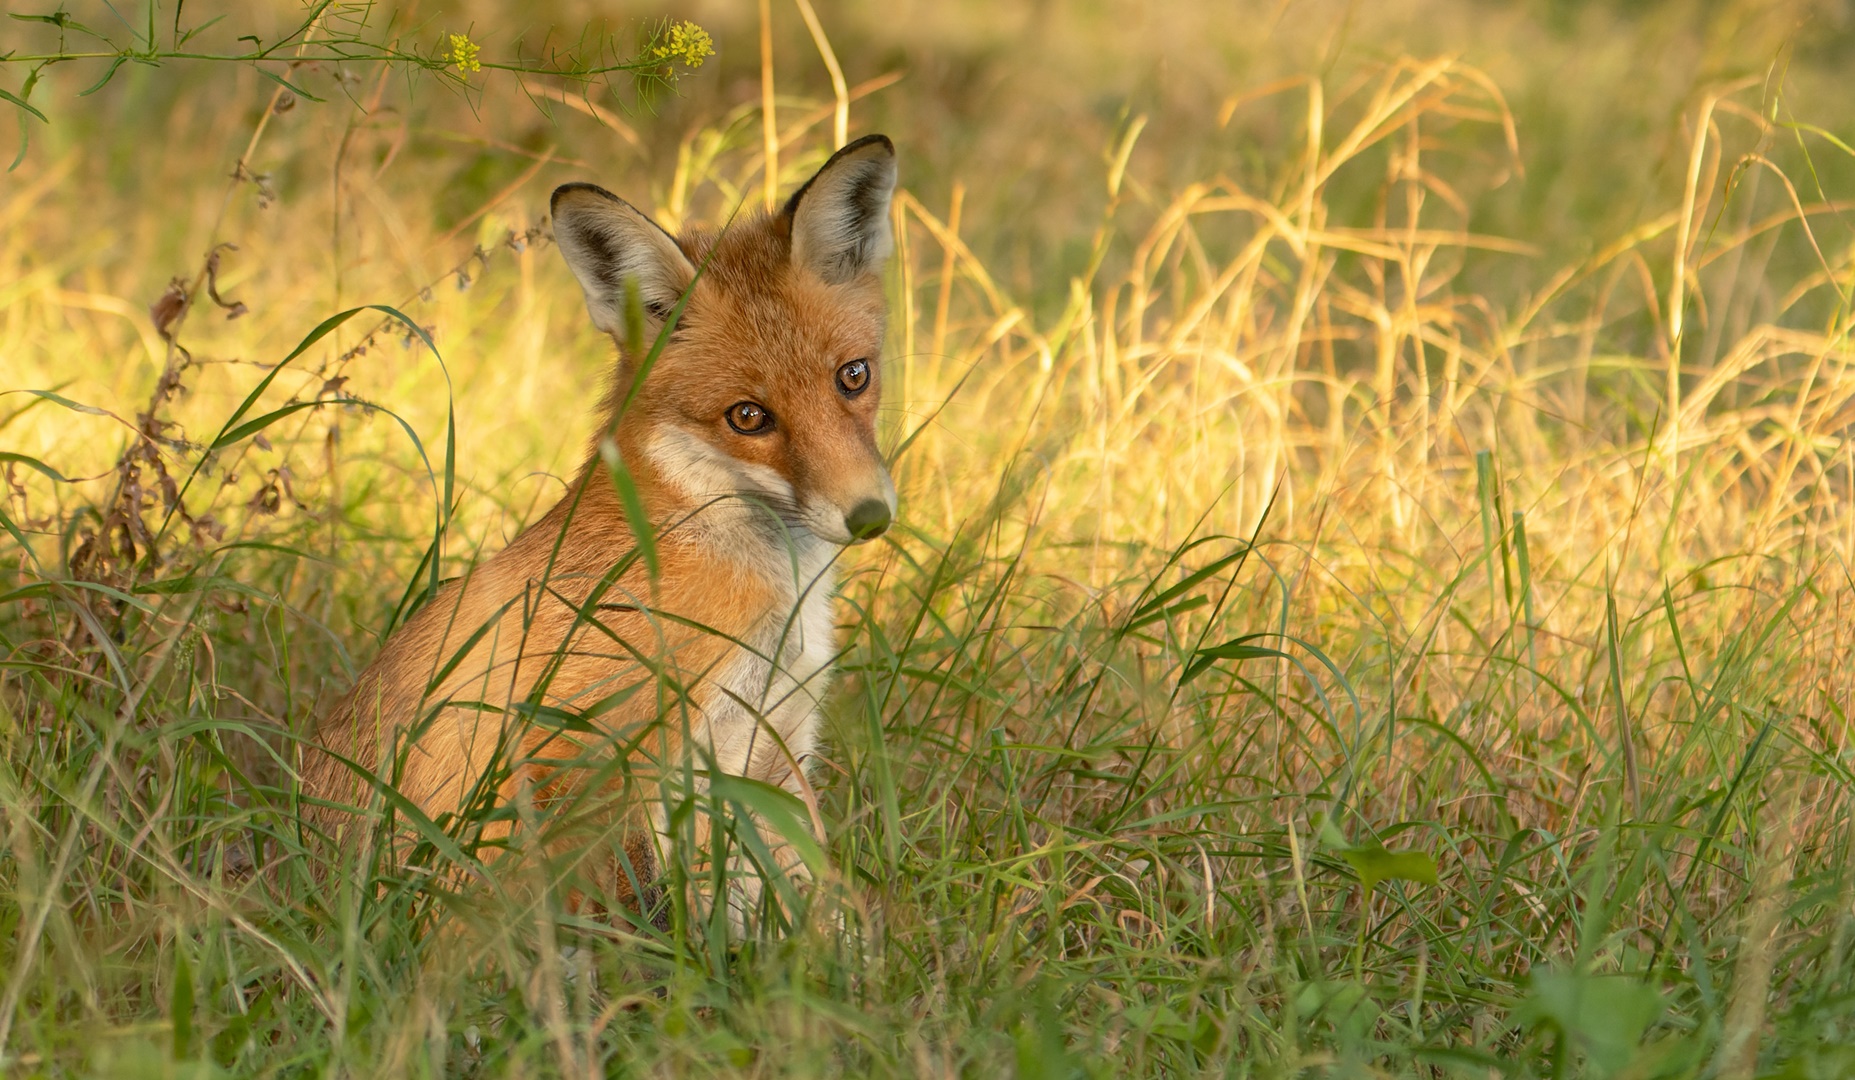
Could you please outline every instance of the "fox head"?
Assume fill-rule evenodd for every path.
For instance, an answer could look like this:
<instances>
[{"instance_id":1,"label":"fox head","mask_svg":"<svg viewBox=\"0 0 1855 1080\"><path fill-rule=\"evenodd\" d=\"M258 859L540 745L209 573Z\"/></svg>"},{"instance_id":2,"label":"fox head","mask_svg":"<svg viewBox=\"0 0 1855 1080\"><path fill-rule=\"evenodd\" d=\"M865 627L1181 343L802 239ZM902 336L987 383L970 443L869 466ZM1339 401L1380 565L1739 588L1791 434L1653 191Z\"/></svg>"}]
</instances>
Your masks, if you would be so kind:
<instances>
[{"instance_id":1,"label":"fox head","mask_svg":"<svg viewBox=\"0 0 1855 1080\"><path fill-rule=\"evenodd\" d=\"M879 272L892 247L888 212L897 173L893 146L885 136L871 135L840 150L774 214L756 216L713 233L692 232L675 238L630 204L591 184L568 184L553 193L552 214L557 243L583 290L593 323L619 341L621 354L614 435L628 462L642 457L654 479L699 516L748 504L777 515L784 525L836 544L858 543L885 532L895 512L896 493L876 444L874 424L881 390L885 303ZM626 280L634 280L646 352L681 300L687 300L663 348L635 392L630 388L642 360L627 343Z\"/></svg>"}]
</instances>

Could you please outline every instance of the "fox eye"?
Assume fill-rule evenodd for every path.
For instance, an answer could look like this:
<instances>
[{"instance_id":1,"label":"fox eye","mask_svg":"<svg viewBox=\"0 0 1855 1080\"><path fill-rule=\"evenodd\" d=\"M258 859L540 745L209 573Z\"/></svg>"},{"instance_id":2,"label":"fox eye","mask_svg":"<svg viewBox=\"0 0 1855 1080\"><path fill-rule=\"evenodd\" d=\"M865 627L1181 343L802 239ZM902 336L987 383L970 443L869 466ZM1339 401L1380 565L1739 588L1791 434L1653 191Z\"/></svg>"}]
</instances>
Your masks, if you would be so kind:
<instances>
[{"instance_id":1,"label":"fox eye","mask_svg":"<svg viewBox=\"0 0 1855 1080\"><path fill-rule=\"evenodd\" d=\"M847 397L854 397L861 393L868 385L870 376L868 360L856 359L842 365L836 372L836 378L839 389Z\"/></svg>"},{"instance_id":2,"label":"fox eye","mask_svg":"<svg viewBox=\"0 0 1855 1080\"><path fill-rule=\"evenodd\" d=\"M757 435L771 430L773 421L772 414L757 402L743 401L730 406L725 415L729 425L735 432L746 435Z\"/></svg>"}]
</instances>

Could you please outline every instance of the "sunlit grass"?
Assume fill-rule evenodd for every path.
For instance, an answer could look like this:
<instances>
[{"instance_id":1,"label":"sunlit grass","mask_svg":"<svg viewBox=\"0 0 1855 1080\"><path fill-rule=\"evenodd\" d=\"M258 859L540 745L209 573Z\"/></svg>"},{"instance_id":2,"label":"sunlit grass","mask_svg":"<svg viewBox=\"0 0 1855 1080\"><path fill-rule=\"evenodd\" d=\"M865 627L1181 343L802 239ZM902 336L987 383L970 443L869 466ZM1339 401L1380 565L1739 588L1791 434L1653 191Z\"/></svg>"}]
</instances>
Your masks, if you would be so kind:
<instances>
[{"instance_id":1,"label":"sunlit grass","mask_svg":"<svg viewBox=\"0 0 1855 1080\"><path fill-rule=\"evenodd\" d=\"M1531 134L1500 73L1421 54L1216 86L1199 127L1129 109L1097 143L1068 146L1089 189L1048 192L1035 222L1001 214L981 175L935 175L910 154L906 82L852 69L844 87L854 137L878 109L902 153L885 430L903 506L891 540L849 554L841 618L849 648L816 781L831 869L790 931L730 942L684 888L671 931L573 916L539 876L458 893L369 849L333 866L295 830L291 744L372 654L440 520L449 576L541 515L587 450L592 401L610 362L540 216L553 182L594 178L678 220L718 221L765 189L760 84L703 114L646 167L626 140L571 107L540 129L520 88L489 82L474 105L356 80L369 113L298 107L251 136L274 87L253 78L175 95L159 155L54 133L0 191L0 390L0 419L11 475L0 712L5 1060L22 1075L224 1068L238 1073L772 1075L1841 1075L1850 1020L1849 559L1855 550L1847 152L1784 79L1717 80L1664 125L1674 180L1620 229L1549 219L1532 235L1496 231ZM781 52L773 141L782 191L811 173L833 143L830 82ZM159 472L181 483L257 383L325 317L361 303L394 305L431 334L444 363L390 316L358 315L280 372L249 415L324 399L214 453L170 518ZM1177 179L1200 140L1273 132L1252 162ZM188 278L196 303L165 341L145 311L171 273ZM1068 226L1060 274L1006 267L1015 239L1040 252L1052 214ZM262 838L284 859L273 874L228 881L218 852ZM148 172L133 201L91 178L114 157ZM1367 893L1378 847L1427 855ZM224 241L215 285L238 319L202 295L204 252ZM445 424L455 411L454 507L443 507ZM226 177L242 155L269 187Z\"/></svg>"}]
</instances>

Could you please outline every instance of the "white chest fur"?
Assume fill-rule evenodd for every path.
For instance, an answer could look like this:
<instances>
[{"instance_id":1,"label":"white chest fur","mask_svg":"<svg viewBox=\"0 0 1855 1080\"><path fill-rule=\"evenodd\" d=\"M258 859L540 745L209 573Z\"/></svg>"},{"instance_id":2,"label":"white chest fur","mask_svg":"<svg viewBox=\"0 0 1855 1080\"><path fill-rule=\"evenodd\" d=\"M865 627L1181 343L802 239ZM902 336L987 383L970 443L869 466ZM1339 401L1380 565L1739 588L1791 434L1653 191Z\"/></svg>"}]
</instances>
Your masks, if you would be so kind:
<instances>
[{"instance_id":1,"label":"white chest fur","mask_svg":"<svg viewBox=\"0 0 1855 1080\"><path fill-rule=\"evenodd\" d=\"M693 434L671 427L659 433L646 450L660 475L702 509L681 526L726 556L722 561L761 576L776 598L767 612L696 692L702 715L692 737L713 752L719 770L798 790L798 774L817 742L817 711L827 689L836 648L833 562L841 549L812 535L801 525L782 522L767 506L799 502L791 486L773 470L729 456Z\"/></svg>"},{"instance_id":2,"label":"white chest fur","mask_svg":"<svg viewBox=\"0 0 1855 1080\"><path fill-rule=\"evenodd\" d=\"M817 745L818 709L828 688L837 647L833 599L835 581L829 561L835 551L816 543L816 551L801 552L795 577L780 591L783 598L711 677L709 693L697 696L703 703L702 729L697 736L713 750L719 770L798 790L798 774Z\"/></svg>"}]
</instances>

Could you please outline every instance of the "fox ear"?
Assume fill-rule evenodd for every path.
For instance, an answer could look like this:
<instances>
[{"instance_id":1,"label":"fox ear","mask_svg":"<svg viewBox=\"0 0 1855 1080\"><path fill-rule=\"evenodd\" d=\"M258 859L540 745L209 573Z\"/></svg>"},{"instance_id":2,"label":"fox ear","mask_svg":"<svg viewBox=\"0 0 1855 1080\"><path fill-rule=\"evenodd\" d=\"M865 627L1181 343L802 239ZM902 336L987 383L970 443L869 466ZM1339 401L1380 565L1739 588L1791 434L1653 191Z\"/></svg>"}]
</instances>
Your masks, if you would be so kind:
<instances>
[{"instance_id":1,"label":"fox ear","mask_svg":"<svg viewBox=\"0 0 1855 1080\"><path fill-rule=\"evenodd\" d=\"M888 211L896 179L895 149L887 136L871 135L850 143L835 153L805 185L795 192L780 213L790 221L793 263L810 269L827 282L838 284L877 270L893 249Z\"/></svg>"},{"instance_id":2,"label":"fox ear","mask_svg":"<svg viewBox=\"0 0 1855 1080\"><path fill-rule=\"evenodd\" d=\"M635 276L646 321L661 325L694 278L695 270L671 236L648 217L623 200L594 185L575 182L558 188L552 196L551 211L556 241L568 265L583 288L591 319L600 330L619 337L625 335L624 280Z\"/></svg>"}]
</instances>

